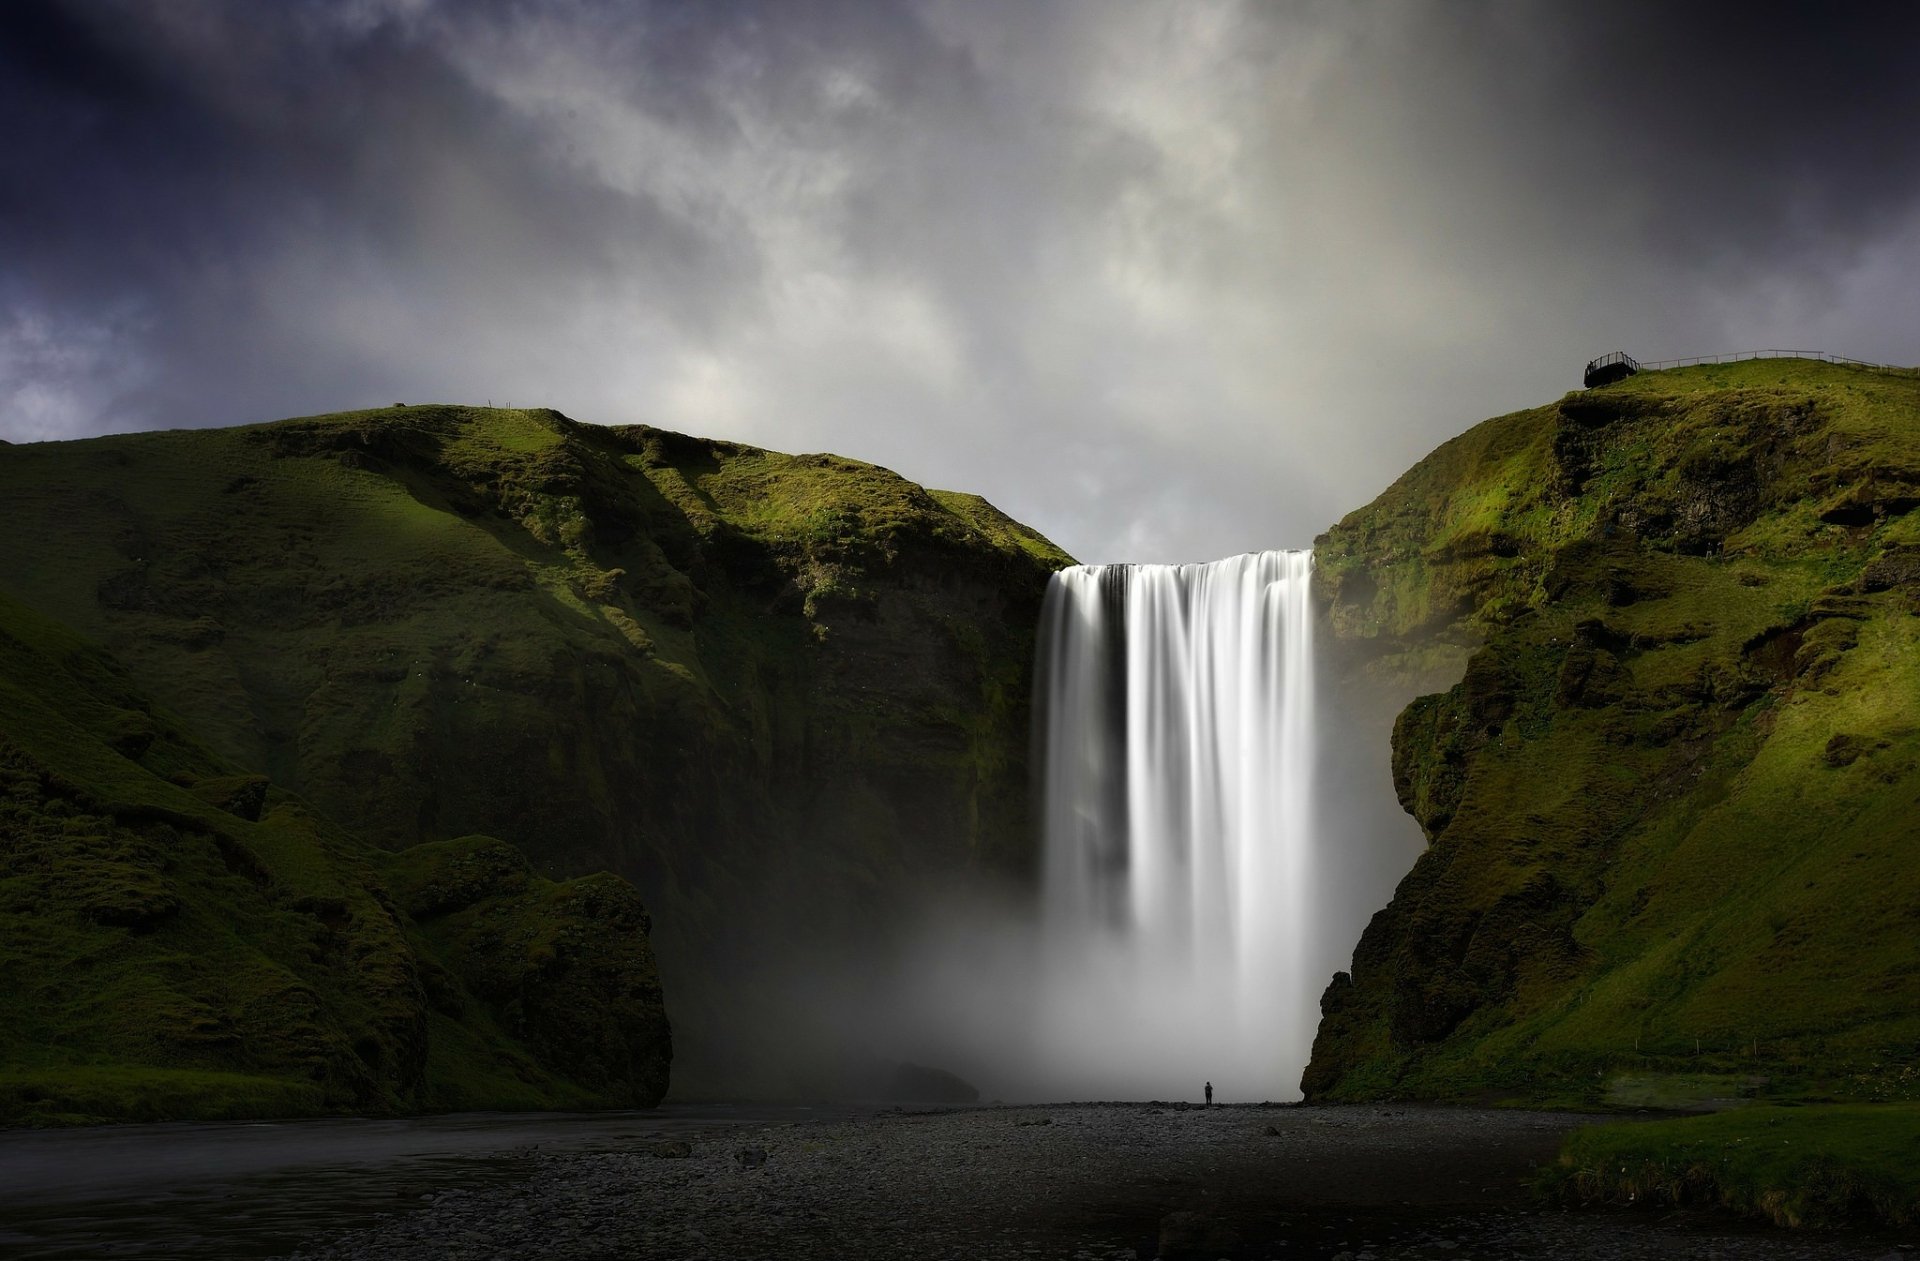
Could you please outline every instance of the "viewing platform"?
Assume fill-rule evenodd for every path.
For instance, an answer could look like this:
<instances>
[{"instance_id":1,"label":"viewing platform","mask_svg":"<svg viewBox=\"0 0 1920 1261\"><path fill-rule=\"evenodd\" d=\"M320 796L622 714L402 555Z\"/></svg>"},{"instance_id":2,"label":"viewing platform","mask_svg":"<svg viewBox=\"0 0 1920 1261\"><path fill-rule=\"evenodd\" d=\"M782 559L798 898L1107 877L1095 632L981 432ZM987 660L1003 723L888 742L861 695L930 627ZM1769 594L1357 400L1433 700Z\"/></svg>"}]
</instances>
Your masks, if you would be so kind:
<instances>
[{"instance_id":1,"label":"viewing platform","mask_svg":"<svg viewBox=\"0 0 1920 1261\"><path fill-rule=\"evenodd\" d=\"M1641 371L1641 365L1623 351L1616 351L1590 361L1586 366L1583 379L1586 389L1613 383Z\"/></svg>"}]
</instances>

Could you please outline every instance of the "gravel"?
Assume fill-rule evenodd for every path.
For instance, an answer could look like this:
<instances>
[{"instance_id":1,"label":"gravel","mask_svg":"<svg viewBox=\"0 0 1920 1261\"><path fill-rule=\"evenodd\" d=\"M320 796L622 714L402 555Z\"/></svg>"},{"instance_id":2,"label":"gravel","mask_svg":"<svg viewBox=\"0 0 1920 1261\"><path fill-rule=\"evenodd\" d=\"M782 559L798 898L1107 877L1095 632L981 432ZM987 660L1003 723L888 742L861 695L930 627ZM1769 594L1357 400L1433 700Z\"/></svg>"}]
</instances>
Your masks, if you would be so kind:
<instances>
[{"instance_id":1,"label":"gravel","mask_svg":"<svg viewBox=\"0 0 1920 1261\"><path fill-rule=\"evenodd\" d=\"M1920 1254L1892 1239L1776 1231L1705 1213L1573 1212L1537 1207L1526 1190L1533 1168L1552 1157L1564 1132L1586 1119L1567 1114L1472 1109L1090 1104L1040 1108L988 1108L705 1132L612 1152L536 1153L525 1180L487 1189L442 1191L414 1209L297 1250L300 1261L436 1258L911 1258L1133 1260L1137 1258L1321 1258L1337 1261L1437 1258L1698 1259L1917 1258Z\"/></svg>"}]
</instances>

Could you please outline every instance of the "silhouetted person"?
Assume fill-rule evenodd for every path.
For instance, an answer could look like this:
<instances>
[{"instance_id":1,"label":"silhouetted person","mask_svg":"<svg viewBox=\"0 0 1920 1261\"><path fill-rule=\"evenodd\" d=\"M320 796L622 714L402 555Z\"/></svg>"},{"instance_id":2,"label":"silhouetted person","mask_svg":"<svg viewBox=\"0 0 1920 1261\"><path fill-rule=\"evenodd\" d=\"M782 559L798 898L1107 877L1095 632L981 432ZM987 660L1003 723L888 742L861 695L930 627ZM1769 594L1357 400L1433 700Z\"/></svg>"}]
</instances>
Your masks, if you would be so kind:
<instances>
[{"instance_id":1,"label":"silhouetted person","mask_svg":"<svg viewBox=\"0 0 1920 1261\"><path fill-rule=\"evenodd\" d=\"M1211 1082L1207 1081L1204 1089L1205 1099L1205 1105L1209 1107L1211 1106L1213 1095L1213 1088Z\"/></svg>"}]
</instances>

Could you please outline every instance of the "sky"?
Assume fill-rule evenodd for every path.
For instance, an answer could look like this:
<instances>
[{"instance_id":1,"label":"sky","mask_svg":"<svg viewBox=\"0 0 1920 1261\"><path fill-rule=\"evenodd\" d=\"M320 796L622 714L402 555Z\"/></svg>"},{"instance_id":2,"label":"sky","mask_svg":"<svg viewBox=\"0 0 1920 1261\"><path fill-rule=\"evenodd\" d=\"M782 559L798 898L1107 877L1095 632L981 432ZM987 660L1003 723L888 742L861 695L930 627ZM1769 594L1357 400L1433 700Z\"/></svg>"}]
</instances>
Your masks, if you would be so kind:
<instances>
[{"instance_id":1,"label":"sky","mask_svg":"<svg viewBox=\"0 0 1920 1261\"><path fill-rule=\"evenodd\" d=\"M1140 3L1135 0L708 0L704 3L495 0L6 0L0 27L0 437L17 443L165 427L223 425L405 401L553 406L581 421L650 424L789 451L836 451L938 487L977 491L1086 561L1190 561L1310 541L1435 446L1485 417L1559 398L1592 356L1622 348L1644 359L1783 347L1920 363L1920 5L1613 2Z\"/></svg>"}]
</instances>

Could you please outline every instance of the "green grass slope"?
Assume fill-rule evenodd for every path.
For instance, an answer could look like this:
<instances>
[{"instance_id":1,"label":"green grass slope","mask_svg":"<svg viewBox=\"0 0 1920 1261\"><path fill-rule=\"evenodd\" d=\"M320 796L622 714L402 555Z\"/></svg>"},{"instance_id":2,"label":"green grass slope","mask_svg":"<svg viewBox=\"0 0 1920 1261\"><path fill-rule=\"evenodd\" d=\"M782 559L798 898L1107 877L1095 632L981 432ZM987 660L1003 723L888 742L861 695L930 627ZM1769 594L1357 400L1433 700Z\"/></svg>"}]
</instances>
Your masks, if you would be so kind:
<instances>
[{"instance_id":1,"label":"green grass slope","mask_svg":"<svg viewBox=\"0 0 1920 1261\"><path fill-rule=\"evenodd\" d=\"M610 870L634 882L656 919L654 938L692 1080L739 1090L746 1074L775 1091L792 1028L767 1006L782 990L769 971L819 955L860 960L911 911L912 893L970 872L1020 872L1028 859L1025 753L1031 635L1047 574L1069 558L975 497L925 490L883 469L826 455L789 456L650 429L583 426L552 412L418 405L252 426L9 447L0 454L0 588L104 644L158 702L187 721L219 758L263 772L357 834L391 850L485 833L511 842L546 879ZM722 1048L763 1049L754 1065L721 1063Z\"/></svg>"},{"instance_id":2,"label":"green grass slope","mask_svg":"<svg viewBox=\"0 0 1920 1261\"><path fill-rule=\"evenodd\" d=\"M1485 423L1444 446L1322 540L1319 577L1336 634L1376 675L1418 677L1451 660L1459 683L1407 706L1394 729L1395 788L1431 842L1327 993L1305 1089L1316 1100L1397 1097L1619 1100L1664 1079L1707 1079L1728 1095L1876 1100L1920 1098L1920 513L1920 381L1831 365L1777 360L1653 373Z\"/></svg>"},{"instance_id":3,"label":"green grass slope","mask_svg":"<svg viewBox=\"0 0 1920 1261\"><path fill-rule=\"evenodd\" d=\"M1557 1164L1544 1171L1542 1190L1568 1203L1649 1206L1706 1204L1787 1226L1835 1227L1870 1221L1893 1227L1910 1227L1920 1223L1920 1103L1751 1108L1708 1116L1591 1126L1574 1133Z\"/></svg>"},{"instance_id":4,"label":"green grass slope","mask_svg":"<svg viewBox=\"0 0 1920 1261\"><path fill-rule=\"evenodd\" d=\"M631 891L533 880L518 857L487 881L457 881L458 855L408 853L403 864L345 833L261 776L234 774L148 701L116 663L69 631L0 595L0 1124L399 1111L450 1107L651 1104L664 1092L670 1046L656 973ZM513 990L533 986L571 988L593 1003L599 1041L619 1041L624 1057L582 1055L576 1015L522 1011ZM543 941L572 932L593 936L592 960L554 953ZM419 923L395 905L437 885L458 888L416 908ZM468 922L444 928L439 918L457 910Z\"/></svg>"}]
</instances>

